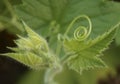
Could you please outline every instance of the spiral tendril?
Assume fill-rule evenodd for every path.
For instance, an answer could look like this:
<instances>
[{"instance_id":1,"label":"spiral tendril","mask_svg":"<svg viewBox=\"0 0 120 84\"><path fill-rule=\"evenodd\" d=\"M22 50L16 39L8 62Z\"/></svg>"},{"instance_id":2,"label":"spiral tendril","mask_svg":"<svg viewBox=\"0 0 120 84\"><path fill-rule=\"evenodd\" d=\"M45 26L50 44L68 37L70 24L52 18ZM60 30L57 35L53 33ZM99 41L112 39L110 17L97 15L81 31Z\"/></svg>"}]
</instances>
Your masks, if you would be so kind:
<instances>
[{"instance_id":1,"label":"spiral tendril","mask_svg":"<svg viewBox=\"0 0 120 84\"><path fill-rule=\"evenodd\" d=\"M82 41L85 40L86 38L88 38L89 35L90 35L92 29L92 24L90 18L87 16L86 15L81 15L77 17L70 24L68 27L64 35L67 35L71 28L71 29L74 24L77 20L81 18L85 18L88 21L89 24L89 27L88 28L84 26L79 26L79 27L77 27L77 29L74 31L74 38L79 41ZM88 28L89 28L89 29ZM88 30L87 29L88 29Z\"/></svg>"}]
</instances>

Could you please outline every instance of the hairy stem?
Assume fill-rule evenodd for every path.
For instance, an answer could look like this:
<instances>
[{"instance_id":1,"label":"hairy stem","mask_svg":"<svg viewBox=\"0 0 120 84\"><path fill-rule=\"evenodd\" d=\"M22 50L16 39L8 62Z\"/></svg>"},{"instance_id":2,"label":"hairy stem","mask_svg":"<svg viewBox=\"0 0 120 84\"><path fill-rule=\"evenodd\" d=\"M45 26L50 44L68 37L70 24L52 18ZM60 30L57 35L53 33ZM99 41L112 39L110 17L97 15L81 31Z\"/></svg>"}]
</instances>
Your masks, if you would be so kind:
<instances>
[{"instance_id":1,"label":"hairy stem","mask_svg":"<svg viewBox=\"0 0 120 84\"><path fill-rule=\"evenodd\" d=\"M54 77L59 73L62 71L62 67L61 66L58 68L51 68L47 69L46 74L45 72L44 84L56 84L54 80Z\"/></svg>"}]
</instances>

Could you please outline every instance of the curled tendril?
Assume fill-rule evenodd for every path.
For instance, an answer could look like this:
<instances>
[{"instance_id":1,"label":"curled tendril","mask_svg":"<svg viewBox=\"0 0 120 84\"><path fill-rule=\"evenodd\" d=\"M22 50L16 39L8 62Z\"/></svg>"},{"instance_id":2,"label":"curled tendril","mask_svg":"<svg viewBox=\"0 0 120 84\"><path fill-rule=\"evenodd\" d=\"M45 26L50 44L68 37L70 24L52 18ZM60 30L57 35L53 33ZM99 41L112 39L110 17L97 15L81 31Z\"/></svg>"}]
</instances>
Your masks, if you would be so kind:
<instances>
[{"instance_id":1,"label":"curled tendril","mask_svg":"<svg viewBox=\"0 0 120 84\"><path fill-rule=\"evenodd\" d=\"M70 30L76 21L81 18L85 18L88 22L89 23L89 27L88 28L84 26L80 26L74 32L74 38L79 41L82 41L85 40L90 35L92 29L92 24L90 18L87 16L86 15L81 15L75 18L74 20L72 21L68 27L64 35L67 35ZM89 28L89 29L88 29ZM87 30L88 29L88 30Z\"/></svg>"}]
</instances>

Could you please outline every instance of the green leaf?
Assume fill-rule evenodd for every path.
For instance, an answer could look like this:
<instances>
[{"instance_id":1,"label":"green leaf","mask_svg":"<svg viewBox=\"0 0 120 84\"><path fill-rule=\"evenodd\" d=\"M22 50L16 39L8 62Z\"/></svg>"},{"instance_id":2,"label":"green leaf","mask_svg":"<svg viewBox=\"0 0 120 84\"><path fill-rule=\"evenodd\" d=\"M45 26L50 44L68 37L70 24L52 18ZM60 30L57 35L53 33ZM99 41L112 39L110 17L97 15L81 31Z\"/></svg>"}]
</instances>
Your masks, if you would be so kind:
<instances>
[{"instance_id":1,"label":"green leaf","mask_svg":"<svg viewBox=\"0 0 120 84\"><path fill-rule=\"evenodd\" d=\"M120 28L118 28L116 36L116 40L115 38L116 42L116 43L119 47L120 45ZM119 27L120 27L120 26L119 25Z\"/></svg>"},{"instance_id":2,"label":"green leaf","mask_svg":"<svg viewBox=\"0 0 120 84\"><path fill-rule=\"evenodd\" d=\"M109 45L112 41L115 36L116 31L116 27L113 28L109 30L109 31L98 37L93 40L83 41L79 41L75 39L74 38L70 40L66 40L64 41L64 45L66 52L67 53L69 57L66 58L68 58L67 61L69 67L74 70L78 72L92 68L99 67L97 68L102 67L106 67L105 63L99 58L99 57L105 49L107 49Z\"/></svg>"},{"instance_id":3,"label":"green leaf","mask_svg":"<svg viewBox=\"0 0 120 84\"><path fill-rule=\"evenodd\" d=\"M41 57L39 57L33 53L29 52L25 52L27 53L8 53L3 55L6 55L12 58L25 65L31 68L32 69L39 70L44 67L45 67L45 64L43 64L43 61Z\"/></svg>"},{"instance_id":4,"label":"green leaf","mask_svg":"<svg viewBox=\"0 0 120 84\"><path fill-rule=\"evenodd\" d=\"M22 18L28 25L36 31L46 37L49 36L52 40L49 42L52 47L52 48L56 46L56 43L52 43L57 40L56 37L58 33L64 33L66 29L66 28L73 19L78 16L82 14L88 15L91 19L94 24L93 25L94 28L92 32L90 37L93 38L97 37L97 36L102 34L114 25L120 21L120 16L119 18L120 12L119 13L120 7L120 3L115 2L107 0L22 0L23 2L24 3L16 7L16 11L20 18ZM60 28L55 27L53 28L59 31L55 32L54 31L49 29L49 27L52 21L55 21L56 23L56 24L60 25ZM78 25L80 24L78 20L78 23L75 24ZM85 24L85 23L84 19L82 22ZM52 33L48 33L49 30ZM74 26L73 29L77 27L75 26ZM72 31L71 32L72 34Z\"/></svg>"},{"instance_id":5,"label":"green leaf","mask_svg":"<svg viewBox=\"0 0 120 84\"><path fill-rule=\"evenodd\" d=\"M18 46L13 48L7 47L13 51L15 52L13 53L7 53L2 55L4 55L12 58L22 63L31 68L36 70L40 70L42 68L46 68L54 65L56 64L52 63L55 61L55 58L53 54L51 54L51 52L49 50L46 40L42 37L29 28L25 23L23 23L27 34L27 37L23 37L18 35L19 39L15 40L15 42L17 45ZM53 66L55 67L57 66Z\"/></svg>"}]
</instances>

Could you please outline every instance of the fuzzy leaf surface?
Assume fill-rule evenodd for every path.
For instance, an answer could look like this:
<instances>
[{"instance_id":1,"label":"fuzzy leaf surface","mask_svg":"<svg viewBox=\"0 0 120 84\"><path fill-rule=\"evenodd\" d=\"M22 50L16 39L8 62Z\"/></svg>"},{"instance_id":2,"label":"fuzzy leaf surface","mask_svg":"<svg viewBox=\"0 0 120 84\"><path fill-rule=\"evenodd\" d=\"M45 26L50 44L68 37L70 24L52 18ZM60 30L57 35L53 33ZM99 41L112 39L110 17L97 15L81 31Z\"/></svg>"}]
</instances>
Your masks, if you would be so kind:
<instances>
[{"instance_id":1,"label":"fuzzy leaf surface","mask_svg":"<svg viewBox=\"0 0 120 84\"><path fill-rule=\"evenodd\" d=\"M95 68L95 67L99 68L100 67L104 67L106 66L104 62L99 58L102 53L102 51L103 51L108 48L108 46L111 42L115 36L116 30L116 28L113 28L111 29L107 32L93 40L89 40L86 42L82 41L78 41L75 39L74 38L70 40L66 40L64 41L64 45L66 52L67 53L69 57L68 56L68 60L67 62L69 67L74 70L78 72L81 72L82 70L86 70L90 68Z\"/></svg>"},{"instance_id":2,"label":"fuzzy leaf surface","mask_svg":"<svg viewBox=\"0 0 120 84\"><path fill-rule=\"evenodd\" d=\"M15 41L16 45L17 43L17 47L12 48L8 48L15 52L11 53L2 54L4 55L12 58L25 65L33 69L38 70L43 69L41 68L46 68L52 66L52 63L54 59L54 57L49 51L49 50L46 40L32 30L24 23L24 27L26 31L27 35L27 37L17 36L20 38L16 40Z\"/></svg>"},{"instance_id":3,"label":"fuzzy leaf surface","mask_svg":"<svg viewBox=\"0 0 120 84\"><path fill-rule=\"evenodd\" d=\"M14 59L23 64L31 68L36 70L40 70L42 67L40 66L44 66L42 64L42 58L37 56L37 55L34 54L29 52L30 53L26 52L28 53L10 53L4 54L12 58L13 59Z\"/></svg>"}]
</instances>

